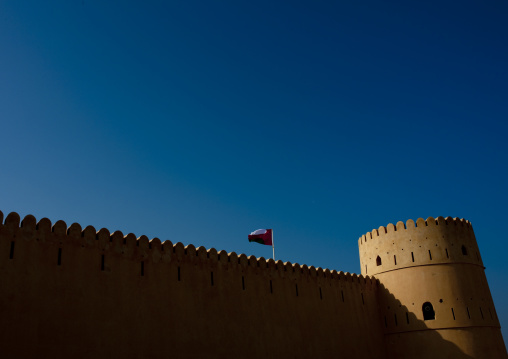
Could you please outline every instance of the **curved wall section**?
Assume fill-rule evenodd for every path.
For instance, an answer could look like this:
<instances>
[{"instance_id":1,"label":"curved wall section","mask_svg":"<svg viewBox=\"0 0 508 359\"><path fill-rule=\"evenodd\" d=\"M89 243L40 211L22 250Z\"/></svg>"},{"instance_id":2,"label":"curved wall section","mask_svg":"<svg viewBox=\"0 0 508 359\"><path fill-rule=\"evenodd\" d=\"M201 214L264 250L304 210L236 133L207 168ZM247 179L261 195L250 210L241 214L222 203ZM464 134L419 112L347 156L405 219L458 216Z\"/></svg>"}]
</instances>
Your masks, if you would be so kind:
<instances>
[{"instance_id":1,"label":"curved wall section","mask_svg":"<svg viewBox=\"0 0 508 359\"><path fill-rule=\"evenodd\" d=\"M471 224L466 220L439 217L435 219L431 217L426 220L420 219L416 221L398 222L396 226L391 224L368 233L359 239L360 258L363 274L373 275L380 283L378 297L381 320L384 326L388 357L405 358L429 358L441 351L435 346L443 341L435 338L445 338L466 355L476 358L503 358L506 353L497 317L485 274L483 265ZM416 352L420 354L415 356L415 342L419 342Z\"/></svg>"}]
</instances>

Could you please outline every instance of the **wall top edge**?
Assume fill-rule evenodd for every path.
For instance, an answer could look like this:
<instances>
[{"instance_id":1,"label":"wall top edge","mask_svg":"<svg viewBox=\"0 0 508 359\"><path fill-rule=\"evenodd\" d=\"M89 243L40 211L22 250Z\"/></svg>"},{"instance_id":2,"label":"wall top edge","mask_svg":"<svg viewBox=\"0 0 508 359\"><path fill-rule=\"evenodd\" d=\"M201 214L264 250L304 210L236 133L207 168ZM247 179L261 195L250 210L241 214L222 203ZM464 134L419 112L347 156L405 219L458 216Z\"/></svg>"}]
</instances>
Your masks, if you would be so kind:
<instances>
[{"instance_id":1,"label":"wall top edge","mask_svg":"<svg viewBox=\"0 0 508 359\"><path fill-rule=\"evenodd\" d=\"M124 234L118 230L111 233L108 229L104 228L97 230L92 226L83 227L78 223L74 223L69 226L63 221L59 220L53 224L48 218L43 218L38 221L30 214L21 219L18 213L14 212L9 213L5 218L2 211L0 211L0 229L19 230L26 234L52 234L61 238L65 237L69 240L94 240L105 243L111 242L120 243L127 247L139 247L147 251L155 250L173 253L177 256L187 256L216 262L241 264L246 266L276 269L350 281L376 282L376 279L371 276L327 269L279 260L267 259L263 257L256 258L254 255L238 254L234 252L218 251L214 248L207 249L202 246L197 247L191 243L185 246L182 242L172 243L169 239L163 242L158 238L149 239L145 234L138 237L132 233Z\"/></svg>"}]
</instances>

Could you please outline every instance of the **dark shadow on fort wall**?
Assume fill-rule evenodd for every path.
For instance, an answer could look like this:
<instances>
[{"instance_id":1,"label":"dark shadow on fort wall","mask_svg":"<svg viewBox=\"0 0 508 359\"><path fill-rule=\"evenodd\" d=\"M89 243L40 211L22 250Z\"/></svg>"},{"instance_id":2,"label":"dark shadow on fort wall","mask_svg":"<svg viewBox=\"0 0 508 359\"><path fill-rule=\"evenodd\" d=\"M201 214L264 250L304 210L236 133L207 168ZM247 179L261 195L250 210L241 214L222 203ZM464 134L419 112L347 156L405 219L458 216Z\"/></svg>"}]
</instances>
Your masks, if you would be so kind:
<instances>
[{"instance_id":1,"label":"dark shadow on fort wall","mask_svg":"<svg viewBox=\"0 0 508 359\"><path fill-rule=\"evenodd\" d=\"M378 299L379 301L381 321L384 331L384 335L386 358L394 359L405 358L459 359L474 359L473 357L465 353L455 344L443 338L440 333L430 328L420 319L397 299L383 284L379 283Z\"/></svg>"}]
</instances>

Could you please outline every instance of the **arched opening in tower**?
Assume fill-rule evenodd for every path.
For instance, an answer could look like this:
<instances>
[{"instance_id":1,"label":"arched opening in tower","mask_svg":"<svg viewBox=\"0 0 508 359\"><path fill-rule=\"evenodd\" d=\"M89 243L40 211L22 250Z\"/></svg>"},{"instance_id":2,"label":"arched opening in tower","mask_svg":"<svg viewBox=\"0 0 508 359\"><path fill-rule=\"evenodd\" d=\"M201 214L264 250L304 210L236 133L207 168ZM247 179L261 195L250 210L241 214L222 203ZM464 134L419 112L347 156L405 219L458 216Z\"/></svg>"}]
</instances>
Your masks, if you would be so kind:
<instances>
[{"instance_id":1,"label":"arched opening in tower","mask_svg":"<svg viewBox=\"0 0 508 359\"><path fill-rule=\"evenodd\" d=\"M376 261L376 265L379 266L382 264L380 256L377 256Z\"/></svg>"},{"instance_id":2,"label":"arched opening in tower","mask_svg":"<svg viewBox=\"0 0 508 359\"><path fill-rule=\"evenodd\" d=\"M422 307L423 314L424 320L435 320L435 313L432 304L429 302L425 302Z\"/></svg>"}]
</instances>

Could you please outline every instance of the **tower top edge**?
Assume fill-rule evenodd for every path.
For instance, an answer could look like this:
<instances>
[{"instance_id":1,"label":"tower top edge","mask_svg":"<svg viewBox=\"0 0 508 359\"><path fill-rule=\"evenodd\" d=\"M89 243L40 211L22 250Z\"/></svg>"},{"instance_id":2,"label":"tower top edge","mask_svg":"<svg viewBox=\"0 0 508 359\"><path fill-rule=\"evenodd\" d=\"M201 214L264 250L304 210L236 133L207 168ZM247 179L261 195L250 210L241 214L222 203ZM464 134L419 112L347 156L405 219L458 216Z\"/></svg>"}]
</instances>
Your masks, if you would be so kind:
<instances>
[{"instance_id":1,"label":"tower top edge","mask_svg":"<svg viewBox=\"0 0 508 359\"><path fill-rule=\"evenodd\" d=\"M419 218L415 221L410 219L405 222L400 221L395 224L390 223L386 226L382 226L363 235L359 239L359 241L370 239L388 234L399 231L408 230L419 230L423 228L442 226L452 226L461 227L467 229L472 229L471 221L461 218L444 217L440 216L436 218L430 216L427 219Z\"/></svg>"}]
</instances>

